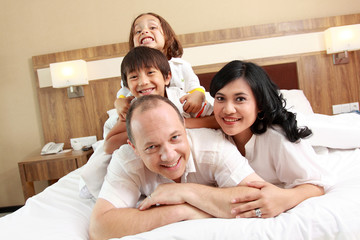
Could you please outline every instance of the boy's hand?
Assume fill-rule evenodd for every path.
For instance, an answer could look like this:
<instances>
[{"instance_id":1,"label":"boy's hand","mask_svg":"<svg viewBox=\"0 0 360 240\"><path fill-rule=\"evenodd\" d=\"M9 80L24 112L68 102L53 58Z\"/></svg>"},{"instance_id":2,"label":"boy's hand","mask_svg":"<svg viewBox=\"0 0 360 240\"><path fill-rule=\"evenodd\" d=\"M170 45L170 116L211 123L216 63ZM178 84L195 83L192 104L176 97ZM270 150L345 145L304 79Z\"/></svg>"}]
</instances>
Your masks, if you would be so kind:
<instances>
[{"instance_id":1,"label":"boy's hand","mask_svg":"<svg viewBox=\"0 0 360 240\"><path fill-rule=\"evenodd\" d=\"M203 101L205 100L205 95L203 92L197 91L192 92L194 93L187 94L180 98L180 102L183 104L183 110L187 113L197 113L201 109ZM184 103L185 101L185 104Z\"/></svg>"},{"instance_id":2,"label":"boy's hand","mask_svg":"<svg viewBox=\"0 0 360 240\"><path fill-rule=\"evenodd\" d=\"M122 98L117 98L114 103L114 105L116 109L119 116L119 120L121 121L125 121L126 117L126 115L130 106L131 101L134 99L134 96L128 96L130 97Z\"/></svg>"}]
</instances>

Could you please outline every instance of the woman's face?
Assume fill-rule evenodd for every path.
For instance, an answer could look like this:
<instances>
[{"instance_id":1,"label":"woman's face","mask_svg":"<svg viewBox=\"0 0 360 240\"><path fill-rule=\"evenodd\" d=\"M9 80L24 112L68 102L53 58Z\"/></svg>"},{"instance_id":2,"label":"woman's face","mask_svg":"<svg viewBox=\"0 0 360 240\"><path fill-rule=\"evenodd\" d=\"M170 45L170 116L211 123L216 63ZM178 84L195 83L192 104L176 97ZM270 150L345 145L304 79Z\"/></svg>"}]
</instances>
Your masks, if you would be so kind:
<instances>
[{"instance_id":1,"label":"woman's face","mask_svg":"<svg viewBox=\"0 0 360 240\"><path fill-rule=\"evenodd\" d=\"M255 97L248 83L242 78L239 78L229 83L221 89L215 94L214 109L214 114L217 121L221 127L224 132L228 135L233 136L244 132L244 131L248 132L250 128L255 121L257 117L258 111L257 105Z\"/></svg>"}]
</instances>

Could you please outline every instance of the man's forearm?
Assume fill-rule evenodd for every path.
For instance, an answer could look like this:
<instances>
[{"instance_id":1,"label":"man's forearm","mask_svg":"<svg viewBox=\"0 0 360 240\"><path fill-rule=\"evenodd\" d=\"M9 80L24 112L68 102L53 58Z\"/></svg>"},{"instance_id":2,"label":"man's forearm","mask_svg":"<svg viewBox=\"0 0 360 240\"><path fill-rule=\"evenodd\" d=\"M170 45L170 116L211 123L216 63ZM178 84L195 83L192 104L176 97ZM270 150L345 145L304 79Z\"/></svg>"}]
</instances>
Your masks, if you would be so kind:
<instances>
[{"instance_id":1,"label":"man's forearm","mask_svg":"<svg viewBox=\"0 0 360 240\"><path fill-rule=\"evenodd\" d=\"M99 209L94 208L94 212L91 218L90 227L90 239L95 240L99 239L118 238L129 235L133 235L139 233L147 231L172 223L178 222L184 220L210 217L209 215L187 204L180 204L178 205L160 206L149 209L145 211L140 211L134 208L114 208L99 214ZM99 200L101 201L109 206L111 204L103 200Z\"/></svg>"},{"instance_id":2,"label":"man's forearm","mask_svg":"<svg viewBox=\"0 0 360 240\"><path fill-rule=\"evenodd\" d=\"M216 217L223 218L233 218L236 216L231 213L232 208L231 199L232 199L240 195L243 195L254 191L258 192L258 189L251 188L244 186L239 186L227 188L220 188L212 187L196 184L191 184L189 189L191 190L187 192L185 201L191 205L196 207Z\"/></svg>"}]
</instances>

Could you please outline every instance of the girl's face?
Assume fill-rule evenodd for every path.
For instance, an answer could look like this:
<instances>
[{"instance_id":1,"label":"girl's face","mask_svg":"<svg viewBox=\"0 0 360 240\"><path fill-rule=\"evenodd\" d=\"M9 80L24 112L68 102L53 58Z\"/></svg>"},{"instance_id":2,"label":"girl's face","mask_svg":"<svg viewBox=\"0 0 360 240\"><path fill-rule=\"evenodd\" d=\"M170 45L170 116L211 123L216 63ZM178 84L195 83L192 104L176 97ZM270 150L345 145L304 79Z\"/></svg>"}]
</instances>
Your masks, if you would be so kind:
<instances>
[{"instance_id":1,"label":"girl's face","mask_svg":"<svg viewBox=\"0 0 360 240\"><path fill-rule=\"evenodd\" d=\"M148 68L142 68L138 71L134 71L127 74L127 81L129 89L133 95L133 96L138 97L145 95L149 95L151 94L165 96L165 86L169 84L171 78L171 74L169 73L165 80L164 77L160 70L154 67Z\"/></svg>"},{"instance_id":2,"label":"girl's face","mask_svg":"<svg viewBox=\"0 0 360 240\"><path fill-rule=\"evenodd\" d=\"M163 49L165 44L165 40L163 30L160 23L159 19L151 15L143 15L136 20L134 24L134 36L133 40L134 44L135 47L140 46L145 46L157 49L163 52Z\"/></svg>"},{"instance_id":3,"label":"girl's face","mask_svg":"<svg viewBox=\"0 0 360 240\"><path fill-rule=\"evenodd\" d=\"M259 111L257 105L255 97L248 83L242 78L239 78L229 83L221 89L215 94L214 109L214 114L217 121L221 127L224 132L228 135L232 136L237 135L242 133L245 134L251 132L250 128L255 121L257 117Z\"/></svg>"}]
</instances>

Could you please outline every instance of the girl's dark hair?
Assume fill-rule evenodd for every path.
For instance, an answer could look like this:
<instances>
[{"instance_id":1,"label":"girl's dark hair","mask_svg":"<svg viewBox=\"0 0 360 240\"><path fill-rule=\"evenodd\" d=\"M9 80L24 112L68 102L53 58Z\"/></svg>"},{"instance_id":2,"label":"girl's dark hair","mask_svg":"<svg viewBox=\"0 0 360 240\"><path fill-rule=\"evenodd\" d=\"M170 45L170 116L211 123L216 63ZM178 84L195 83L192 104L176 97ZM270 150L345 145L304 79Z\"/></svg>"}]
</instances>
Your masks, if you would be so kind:
<instances>
[{"instance_id":1,"label":"girl's dark hair","mask_svg":"<svg viewBox=\"0 0 360 240\"><path fill-rule=\"evenodd\" d=\"M124 58L121 64L121 78L125 87L128 87L128 82L127 75L131 72L135 71L139 71L140 69L153 67L159 70L162 74L165 80L171 71L169 63L167 59L164 54L160 51L156 49L142 46L131 49Z\"/></svg>"},{"instance_id":2,"label":"girl's dark hair","mask_svg":"<svg viewBox=\"0 0 360 240\"><path fill-rule=\"evenodd\" d=\"M145 15L151 15L157 18L160 22L162 29L164 33L165 44L164 47L163 52L167 58L169 60L174 57L181 58L183 54L183 48L174 31L170 25L165 19L158 15L150 12L151 13L144 13L135 18L131 26L131 28L129 38L129 46L130 50L134 48L134 40L133 42L134 34L134 30L135 26L134 25L137 19Z\"/></svg>"},{"instance_id":3,"label":"girl's dark hair","mask_svg":"<svg viewBox=\"0 0 360 240\"><path fill-rule=\"evenodd\" d=\"M263 68L253 63L236 60L224 66L213 78L210 85L210 95L215 98L215 94L227 84L237 79L242 78L248 83L255 97L257 104L257 106L260 111L256 120L251 127L251 131L255 134L262 134L272 125L279 125L284 131L288 140L292 142L295 142L302 138L308 137L313 132L307 127L298 128L295 114L286 110L286 102L279 90L278 86L271 80Z\"/></svg>"}]
</instances>

